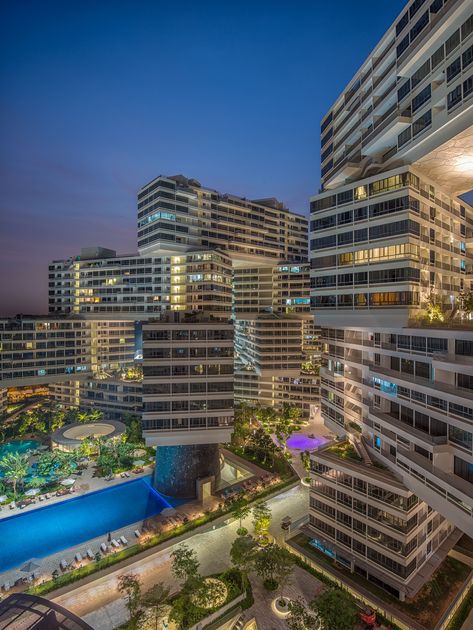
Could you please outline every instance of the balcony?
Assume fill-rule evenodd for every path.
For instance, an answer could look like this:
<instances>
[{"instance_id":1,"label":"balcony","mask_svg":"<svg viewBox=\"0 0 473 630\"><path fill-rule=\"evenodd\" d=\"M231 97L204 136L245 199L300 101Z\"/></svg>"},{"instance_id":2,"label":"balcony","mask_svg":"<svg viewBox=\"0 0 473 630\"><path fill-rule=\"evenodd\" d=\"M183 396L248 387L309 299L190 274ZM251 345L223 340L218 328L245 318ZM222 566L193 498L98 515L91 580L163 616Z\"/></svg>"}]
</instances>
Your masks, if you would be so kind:
<instances>
[{"instance_id":1,"label":"balcony","mask_svg":"<svg viewBox=\"0 0 473 630\"><path fill-rule=\"evenodd\" d=\"M362 150L363 154L372 156L391 149L393 145L397 145L397 138L400 132L413 122L409 110L402 110L395 104L384 114L375 121L362 135Z\"/></svg>"}]
</instances>

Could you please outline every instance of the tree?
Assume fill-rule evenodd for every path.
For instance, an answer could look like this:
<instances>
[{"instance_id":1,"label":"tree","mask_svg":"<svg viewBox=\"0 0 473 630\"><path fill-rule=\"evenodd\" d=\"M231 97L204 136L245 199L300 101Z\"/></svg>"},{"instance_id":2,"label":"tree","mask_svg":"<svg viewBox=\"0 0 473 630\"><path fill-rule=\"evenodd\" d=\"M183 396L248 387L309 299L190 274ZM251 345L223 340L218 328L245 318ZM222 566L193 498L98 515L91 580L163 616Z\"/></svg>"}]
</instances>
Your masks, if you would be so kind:
<instances>
[{"instance_id":1,"label":"tree","mask_svg":"<svg viewBox=\"0 0 473 630\"><path fill-rule=\"evenodd\" d=\"M23 454L15 453L9 453L0 460L0 468L4 473L6 479L12 484L14 497L16 500L17 492L17 487L22 484L24 479L28 473L29 466L28 463L28 456Z\"/></svg>"},{"instance_id":2,"label":"tree","mask_svg":"<svg viewBox=\"0 0 473 630\"><path fill-rule=\"evenodd\" d=\"M352 630L357 620L357 610L354 602L352 598L347 592L337 588L332 588L324 592L311 602L310 606L316 613L320 619L325 630Z\"/></svg>"},{"instance_id":3,"label":"tree","mask_svg":"<svg viewBox=\"0 0 473 630\"><path fill-rule=\"evenodd\" d=\"M303 630L314 629L318 627L317 620L318 622L318 617L307 608L305 600L300 597L296 600L289 601L289 608L290 614L287 619L287 623L289 630Z\"/></svg>"},{"instance_id":4,"label":"tree","mask_svg":"<svg viewBox=\"0 0 473 630\"><path fill-rule=\"evenodd\" d=\"M266 502L261 502L254 507L252 511L253 515L253 523L256 536L267 536L271 522L272 517L270 508L268 507Z\"/></svg>"},{"instance_id":5,"label":"tree","mask_svg":"<svg viewBox=\"0 0 473 630\"><path fill-rule=\"evenodd\" d=\"M271 544L264 548L259 550L255 555L254 565L257 574L263 579L265 587L269 590L275 590L279 586L282 588L287 582L294 569L294 561L292 556L287 550L282 548L275 544Z\"/></svg>"},{"instance_id":6,"label":"tree","mask_svg":"<svg viewBox=\"0 0 473 630\"><path fill-rule=\"evenodd\" d=\"M305 450L300 453L300 458L305 471L308 473L310 472L310 452L309 450Z\"/></svg>"},{"instance_id":7,"label":"tree","mask_svg":"<svg viewBox=\"0 0 473 630\"><path fill-rule=\"evenodd\" d=\"M282 445L285 452L287 448L286 442L293 433L301 428L301 423L300 418L301 412L300 408L292 406L287 403L283 403L281 412L276 415L276 419L274 425L274 432L279 441Z\"/></svg>"},{"instance_id":8,"label":"tree","mask_svg":"<svg viewBox=\"0 0 473 630\"><path fill-rule=\"evenodd\" d=\"M246 502L244 499L239 499L233 503L232 508L232 514L235 518L239 519L239 527L236 533L240 536L243 536L247 534L247 529L242 526L242 520L248 516L251 510L250 506Z\"/></svg>"},{"instance_id":9,"label":"tree","mask_svg":"<svg viewBox=\"0 0 473 630\"><path fill-rule=\"evenodd\" d=\"M182 582L183 586L191 582L196 581L200 578L199 569L200 564L197 558L196 552L185 544L181 544L171 553L172 563L172 571L175 577Z\"/></svg>"},{"instance_id":10,"label":"tree","mask_svg":"<svg viewBox=\"0 0 473 630\"><path fill-rule=\"evenodd\" d=\"M156 630L158 630L158 624L159 620L163 615L167 607L167 601L169 597L170 589L162 584L164 583L159 582L152 586L141 598L141 605L147 609L151 610L154 614Z\"/></svg>"},{"instance_id":11,"label":"tree","mask_svg":"<svg viewBox=\"0 0 473 630\"><path fill-rule=\"evenodd\" d=\"M130 573L128 574L123 574L118 577L118 590L125 598L126 602L126 606L132 619L136 616L140 606L141 588L141 581L134 573Z\"/></svg>"},{"instance_id":12,"label":"tree","mask_svg":"<svg viewBox=\"0 0 473 630\"><path fill-rule=\"evenodd\" d=\"M234 565L239 568L243 576L245 582L247 581L249 572L253 569L255 557L256 541L250 536L238 536L233 542L230 551L231 560Z\"/></svg>"}]
</instances>

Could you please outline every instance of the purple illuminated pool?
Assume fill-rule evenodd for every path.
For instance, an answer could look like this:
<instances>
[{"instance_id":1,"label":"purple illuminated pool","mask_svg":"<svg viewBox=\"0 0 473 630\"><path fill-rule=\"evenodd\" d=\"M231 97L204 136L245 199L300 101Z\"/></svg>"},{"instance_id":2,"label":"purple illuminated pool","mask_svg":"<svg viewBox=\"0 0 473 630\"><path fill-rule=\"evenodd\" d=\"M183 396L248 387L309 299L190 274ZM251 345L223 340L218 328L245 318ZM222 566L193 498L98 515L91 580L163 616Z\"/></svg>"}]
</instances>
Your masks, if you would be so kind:
<instances>
[{"instance_id":1,"label":"purple illuminated pool","mask_svg":"<svg viewBox=\"0 0 473 630\"><path fill-rule=\"evenodd\" d=\"M287 441L287 446L289 449L308 450L312 450L317 448L325 444L329 441L327 438L321 436L317 436L313 438L303 434L299 433L294 433Z\"/></svg>"}]
</instances>

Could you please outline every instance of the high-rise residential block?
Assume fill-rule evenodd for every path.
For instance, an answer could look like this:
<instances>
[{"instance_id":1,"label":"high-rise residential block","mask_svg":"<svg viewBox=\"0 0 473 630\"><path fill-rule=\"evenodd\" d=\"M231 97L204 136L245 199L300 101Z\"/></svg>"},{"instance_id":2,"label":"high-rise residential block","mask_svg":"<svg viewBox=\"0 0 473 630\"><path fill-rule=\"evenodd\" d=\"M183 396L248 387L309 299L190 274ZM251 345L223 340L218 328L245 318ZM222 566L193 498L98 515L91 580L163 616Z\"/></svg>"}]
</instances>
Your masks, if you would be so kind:
<instances>
[{"instance_id":1,"label":"high-rise residential block","mask_svg":"<svg viewBox=\"0 0 473 630\"><path fill-rule=\"evenodd\" d=\"M467 0L426 2L411 0L321 122L322 190L312 199L310 232L312 309L322 330L321 408L325 423L340 435L348 435L367 457L385 466L403 487L424 503L441 522L450 542L455 538L454 527L473 536L473 358L473 314L471 310L473 258L473 208L458 196L473 187L473 6ZM435 541L421 553L413 551L412 580L418 580L427 561L435 559ZM313 465L318 466L326 454L315 454ZM348 554L357 554L354 536ZM357 493L350 487L347 493L354 502ZM398 592L410 593L408 582ZM388 565L384 575L392 577ZM390 547L380 538L378 544Z\"/></svg>"}]
</instances>

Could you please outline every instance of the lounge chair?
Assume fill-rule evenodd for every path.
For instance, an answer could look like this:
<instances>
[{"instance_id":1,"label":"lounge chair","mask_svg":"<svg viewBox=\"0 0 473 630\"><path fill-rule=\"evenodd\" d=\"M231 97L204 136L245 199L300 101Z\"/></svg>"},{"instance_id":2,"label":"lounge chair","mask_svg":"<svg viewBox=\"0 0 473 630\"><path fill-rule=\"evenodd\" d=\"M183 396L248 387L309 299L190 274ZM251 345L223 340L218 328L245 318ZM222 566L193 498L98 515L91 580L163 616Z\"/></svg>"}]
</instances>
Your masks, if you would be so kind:
<instances>
[{"instance_id":1,"label":"lounge chair","mask_svg":"<svg viewBox=\"0 0 473 630\"><path fill-rule=\"evenodd\" d=\"M131 476L129 472L126 472L124 473L127 478L129 478Z\"/></svg>"},{"instance_id":2,"label":"lounge chair","mask_svg":"<svg viewBox=\"0 0 473 630\"><path fill-rule=\"evenodd\" d=\"M128 544L128 540L127 540L124 535L120 536L120 541L124 544L122 545L126 545Z\"/></svg>"},{"instance_id":3,"label":"lounge chair","mask_svg":"<svg viewBox=\"0 0 473 630\"><path fill-rule=\"evenodd\" d=\"M106 553L108 551L108 547L107 546L105 543L101 543L100 548L103 553Z\"/></svg>"},{"instance_id":4,"label":"lounge chair","mask_svg":"<svg viewBox=\"0 0 473 630\"><path fill-rule=\"evenodd\" d=\"M45 499L44 498L41 494L39 497L39 501L41 502Z\"/></svg>"},{"instance_id":5,"label":"lounge chair","mask_svg":"<svg viewBox=\"0 0 473 630\"><path fill-rule=\"evenodd\" d=\"M12 510L16 508L16 506L15 502L11 502L13 503L10 503L10 509Z\"/></svg>"},{"instance_id":6,"label":"lounge chair","mask_svg":"<svg viewBox=\"0 0 473 630\"><path fill-rule=\"evenodd\" d=\"M94 560L94 556L95 557L91 549L89 548L86 553L88 558L91 560Z\"/></svg>"},{"instance_id":7,"label":"lounge chair","mask_svg":"<svg viewBox=\"0 0 473 630\"><path fill-rule=\"evenodd\" d=\"M9 591L11 587L9 582L7 580L3 585L3 587L2 587L5 592L7 592Z\"/></svg>"},{"instance_id":8,"label":"lounge chair","mask_svg":"<svg viewBox=\"0 0 473 630\"><path fill-rule=\"evenodd\" d=\"M111 543L112 545L113 546L117 548L120 547L120 543L115 539L112 539Z\"/></svg>"},{"instance_id":9,"label":"lounge chair","mask_svg":"<svg viewBox=\"0 0 473 630\"><path fill-rule=\"evenodd\" d=\"M78 551L75 555L75 559L78 563L82 562L82 557L80 553Z\"/></svg>"},{"instance_id":10,"label":"lounge chair","mask_svg":"<svg viewBox=\"0 0 473 630\"><path fill-rule=\"evenodd\" d=\"M125 478L126 477L125 472L122 472L120 476L121 478Z\"/></svg>"},{"instance_id":11,"label":"lounge chair","mask_svg":"<svg viewBox=\"0 0 473 630\"><path fill-rule=\"evenodd\" d=\"M69 566L67 561L64 559L60 561L60 566L62 570L66 570L68 567Z\"/></svg>"},{"instance_id":12,"label":"lounge chair","mask_svg":"<svg viewBox=\"0 0 473 630\"><path fill-rule=\"evenodd\" d=\"M134 534L136 538L140 538L141 534L139 530L137 528L135 531L134 529Z\"/></svg>"}]
</instances>

